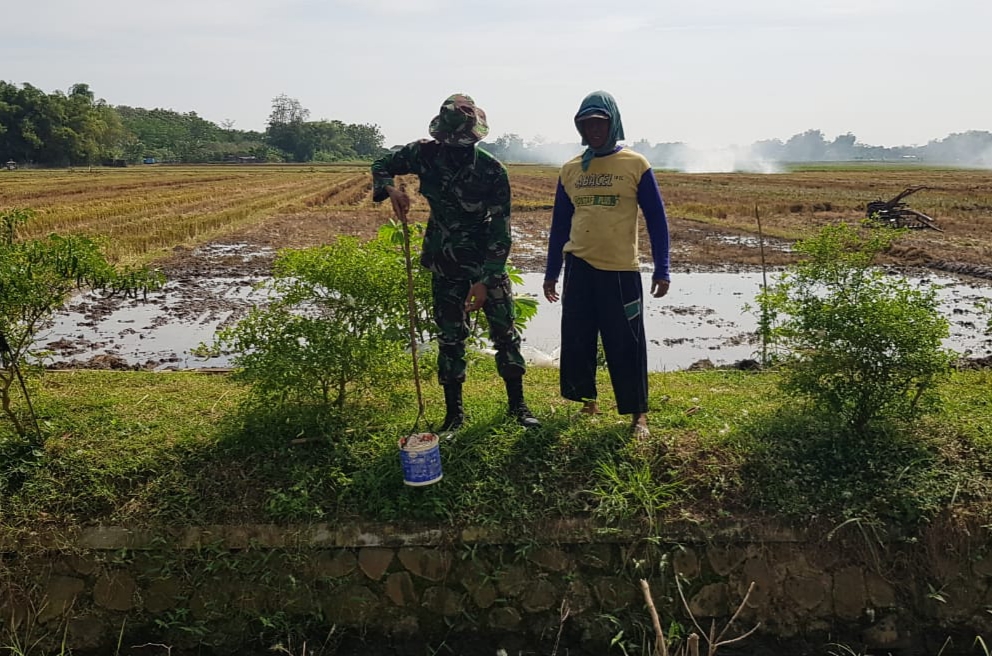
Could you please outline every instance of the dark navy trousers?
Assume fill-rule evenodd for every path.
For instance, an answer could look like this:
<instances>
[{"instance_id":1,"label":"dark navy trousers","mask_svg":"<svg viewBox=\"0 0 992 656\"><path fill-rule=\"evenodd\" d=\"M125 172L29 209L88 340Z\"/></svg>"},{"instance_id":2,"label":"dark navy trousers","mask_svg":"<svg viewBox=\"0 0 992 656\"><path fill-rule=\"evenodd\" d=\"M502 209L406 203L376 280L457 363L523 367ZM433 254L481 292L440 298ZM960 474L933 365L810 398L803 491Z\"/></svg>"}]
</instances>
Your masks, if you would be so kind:
<instances>
[{"instance_id":1,"label":"dark navy trousers","mask_svg":"<svg viewBox=\"0 0 992 656\"><path fill-rule=\"evenodd\" d=\"M585 401L597 399L596 377L597 355L597 337L601 338L619 415L647 412L647 353L644 329L643 294L640 271L605 271L596 269L580 258L566 253L562 299L562 341L560 357L560 384L562 397L570 400Z\"/></svg>"}]
</instances>

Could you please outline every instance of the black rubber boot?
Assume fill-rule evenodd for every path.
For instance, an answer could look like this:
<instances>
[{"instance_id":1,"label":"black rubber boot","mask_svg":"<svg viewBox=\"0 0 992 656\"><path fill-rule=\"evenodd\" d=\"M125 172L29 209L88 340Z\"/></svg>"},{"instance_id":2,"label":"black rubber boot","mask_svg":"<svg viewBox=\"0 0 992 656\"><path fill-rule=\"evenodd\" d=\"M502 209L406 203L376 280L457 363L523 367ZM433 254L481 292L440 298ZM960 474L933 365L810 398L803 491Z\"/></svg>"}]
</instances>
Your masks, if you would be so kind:
<instances>
[{"instance_id":1,"label":"black rubber boot","mask_svg":"<svg viewBox=\"0 0 992 656\"><path fill-rule=\"evenodd\" d=\"M515 378L513 379L505 379L505 383L507 391L508 399L509 414L516 420L518 424L526 428L534 428L540 426L540 422L533 414L524 400L522 378Z\"/></svg>"},{"instance_id":2,"label":"black rubber boot","mask_svg":"<svg viewBox=\"0 0 992 656\"><path fill-rule=\"evenodd\" d=\"M464 413L462 395L462 382L444 384L444 389L446 409L446 414L443 422L439 429L440 432L452 432L462 427L464 423Z\"/></svg>"}]
</instances>

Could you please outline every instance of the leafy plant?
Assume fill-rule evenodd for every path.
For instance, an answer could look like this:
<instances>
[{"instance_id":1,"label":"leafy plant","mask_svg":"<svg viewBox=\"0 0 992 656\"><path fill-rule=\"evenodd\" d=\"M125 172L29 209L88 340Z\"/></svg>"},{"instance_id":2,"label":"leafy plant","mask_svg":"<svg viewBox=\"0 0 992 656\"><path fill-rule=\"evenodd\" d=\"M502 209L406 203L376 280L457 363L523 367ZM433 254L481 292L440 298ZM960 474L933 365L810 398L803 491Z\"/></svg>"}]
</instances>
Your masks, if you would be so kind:
<instances>
[{"instance_id":1,"label":"leafy plant","mask_svg":"<svg viewBox=\"0 0 992 656\"><path fill-rule=\"evenodd\" d=\"M992 302L983 300L978 302L976 305L979 312L985 319L986 323L985 333L991 335L992 335Z\"/></svg>"},{"instance_id":2,"label":"leafy plant","mask_svg":"<svg viewBox=\"0 0 992 656\"><path fill-rule=\"evenodd\" d=\"M818 235L796 244L795 249L806 256L804 260L788 268L780 280L758 296L759 305L774 321L769 335L774 346L784 351L782 386L786 392L810 400L814 406L854 433L861 434L874 420L897 417L909 419L936 407L935 385L949 370L951 355L940 343L949 333L947 320L939 314L935 290L914 288L907 280L887 275L874 264L878 255L890 247L899 231L875 229L863 234L844 224L823 228Z\"/></svg>"},{"instance_id":3,"label":"leafy plant","mask_svg":"<svg viewBox=\"0 0 992 656\"><path fill-rule=\"evenodd\" d=\"M235 362L240 368L239 377L252 383L255 391L263 395L344 406L349 386L356 388L388 387L398 378L408 359L402 357L406 340L407 307L402 263L387 242L379 239L362 244L356 238L343 236L331 245L300 250L281 251L274 265L274 291L277 298L267 306L254 308L244 320L217 335L221 346L236 353Z\"/></svg>"},{"instance_id":4,"label":"leafy plant","mask_svg":"<svg viewBox=\"0 0 992 656\"><path fill-rule=\"evenodd\" d=\"M241 368L240 376L252 383L260 394L343 408L349 393L360 390L382 391L409 377L406 369L410 360L403 352L409 345L409 315L402 229L394 222L383 228L377 238L364 243L353 237L341 236L334 244L307 249L282 251L274 264L274 290L276 299L266 307L255 307L242 322L218 334L221 347L237 354L234 362ZM420 345L433 338L437 330L432 318L430 273L415 264L413 272L417 338ZM473 327L473 338L480 339L486 326L481 322ZM412 242L422 239L423 225L414 225ZM521 313L517 321L526 321L536 310Z\"/></svg>"},{"instance_id":5,"label":"leafy plant","mask_svg":"<svg viewBox=\"0 0 992 656\"><path fill-rule=\"evenodd\" d=\"M13 209L0 212L0 402L4 414L12 423L17 434L25 438L28 428L14 404L14 393L19 389L29 414L34 434L39 431L24 373L38 331L57 309L62 307L75 289L92 289L106 296L130 297L160 287L163 281L161 274L147 269L119 269L107 261L96 242L78 235L62 236L53 234L44 239L18 240L18 229L32 217L32 211L24 209Z\"/></svg>"},{"instance_id":6,"label":"leafy plant","mask_svg":"<svg viewBox=\"0 0 992 656\"><path fill-rule=\"evenodd\" d=\"M514 294L515 323L518 329L522 331L530 319L537 315L538 303L536 299L531 297ZM391 221L380 228L379 236L399 248L402 247L403 241L402 225L395 221ZM483 335L488 333L488 325L484 312L478 312L478 322L474 325L469 339L475 343L480 343ZM423 237L425 225L421 223L414 223L410 225L411 239L411 252L417 252ZM521 271L508 262L506 267L508 275L513 285L523 285ZM419 293L426 293L428 299L430 292L430 275L422 275L417 285L427 285ZM419 324L433 324L428 314L419 320Z\"/></svg>"},{"instance_id":7,"label":"leafy plant","mask_svg":"<svg viewBox=\"0 0 992 656\"><path fill-rule=\"evenodd\" d=\"M609 462L601 462L597 468L598 483L591 493L599 502L596 512L600 516L624 520L641 515L650 526L654 526L656 514L674 503L681 485L678 481L660 482L652 471L648 463L621 462L616 464Z\"/></svg>"}]
</instances>

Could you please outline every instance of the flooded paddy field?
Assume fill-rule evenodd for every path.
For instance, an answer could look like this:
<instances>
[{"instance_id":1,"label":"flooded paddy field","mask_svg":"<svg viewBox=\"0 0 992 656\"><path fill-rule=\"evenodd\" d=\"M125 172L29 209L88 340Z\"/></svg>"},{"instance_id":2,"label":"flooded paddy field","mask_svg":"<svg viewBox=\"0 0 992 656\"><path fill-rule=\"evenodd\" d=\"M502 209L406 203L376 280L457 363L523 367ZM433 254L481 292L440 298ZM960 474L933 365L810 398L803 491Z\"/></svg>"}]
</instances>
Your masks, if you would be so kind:
<instances>
[{"instance_id":1,"label":"flooded paddy field","mask_svg":"<svg viewBox=\"0 0 992 656\"><path fill-rule=\"evenodd\" d=\"M255 266L271 260L274 251L240 244L213 244L193 251L188 257L200 264L193 272L171 277L163 290L150 294L147 300L106 301L91 293L77 297L40 336L40 344L51 353L51 367L74 367L174 369L229 367L232 363L227 355L206 357L201 346L211 344L218 329L242 318L254 304L264 304L271 294L266 286L267 276ZM758 358L757 319L754 300L762 285L762 273L749 270L690 270L674 273L671 292L663 298L645 298L649 367L653 371L677 370L702 365L726 366ZM992 284L942 275L920 276L918 272L909 279L918 286L937 288L941 309L951 324L951 334L944 345L964 355L984 356L992 351L992 338L984 333L985 324L978 304L992 301ZM561 305L547 302L541 293L543 273L523 273L523 284L516 287L516 293L537 298L538 312L523 333L525 355L534 366L557 366ZM240 276L232 265L240 261L245 267ZM650 289L650 274L643 273L645 289ZM771 271L768 280L773 284L778 272Z\"/></svg>"},{"instance_id":2,"label":"flooded paddy field","mask_svg":"<svg viewBox=\"0 0 992 656\"><path fill-rule=\"evenodd\" d=\"M370 239L391 216L388 205L372 203L370 177L364 167L216 167L202 166L84 173L59 171L15 172L0 193L0 206L35 208L36 217L25 236L37 236L47 231L78 232L106 240L108 255L123 263L148 263L162 269L169 283L145 303L105 301L90 295L74 299L39 339L50 366L185 368L228 366L226 358L197 358L196 348L268 296L257 284L267 279L277 250L325 244L344 234ZM771 175L657 173L669 216L673 280L669 296L646 301L650 367L657 371L685 368L703 359L720 366L755 357L759 346L752 341L757 318L745 309L759 287L762 262L771 270L795 262L792 244L828 224L861 222L867 202L890 197L908 186L929 186L912 197L912 206L934 218L944 232L919 230L904 236L884 258L885 267L926 284L941 285L942 306L952 326L949 347L981 357L990 351L975 302L989 297L992 280L992 180L985 172L899 167L828 168ZM524 335L529 356L538 364L555 363L560 306L549 304L539 295L557 168L511 165L514 243L511 260L526 275L517 292L538 296L539 311ZM425 221L429 213L425 199L413 193L412 220ZM642 262L649 262L646 234L642 236ZM755 215L759 211L764 229L759 239ZM403 180L415 191L416 179ZM109 203L117 209L105 217Z\"/></svg>"}]
</instances>

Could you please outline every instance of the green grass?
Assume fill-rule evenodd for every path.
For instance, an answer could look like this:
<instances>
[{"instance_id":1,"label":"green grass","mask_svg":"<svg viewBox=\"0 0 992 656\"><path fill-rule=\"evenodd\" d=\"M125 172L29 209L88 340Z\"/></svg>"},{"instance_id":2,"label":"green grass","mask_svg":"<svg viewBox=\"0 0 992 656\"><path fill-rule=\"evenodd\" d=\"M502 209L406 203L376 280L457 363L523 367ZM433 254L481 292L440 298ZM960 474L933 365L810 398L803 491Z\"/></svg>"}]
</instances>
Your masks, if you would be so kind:
<instances>
[{"instance_id":1,"label":"green grass","mask_svg":"<svg viewBox=\"0 0 992 656\"><path fill-rule=\"evenodd\" d=\"M600 381L604 415L575 419L577 405L559 399L556 370L531 369L526 379L528 400L544 425L527 432L506 418L504 392L488 357L471 362L466 394L469 423L453 440L441 443L444 480L424 489L403 485L396 441L412 430L417 413L411 385L400 385L400 393L365 400L342 417L324 411L251 401L245 389L224 375L82 371L46 374L37 384L35 400L45 433L44 443L33 447L13 437L8 422L0 422L0 525L10 529L93 524L165 525L252 522L286 523L361 519L511 526L564 516L593 518L607 525L640 520L650 527L661 518L686 518L700 521L772 513L799 521L865 519L915 527L950 506L984 513L992 491L992 372L957 372L943 389L946 412L912 427L891 427L862 440L842 439L776 391L775 374L718 371L651 374L651 442L631 444L626 419L614 414L605 373ZM444 412L441 390L427 383L428 421L438 422Z\"/></svg>"}]
</instances>

